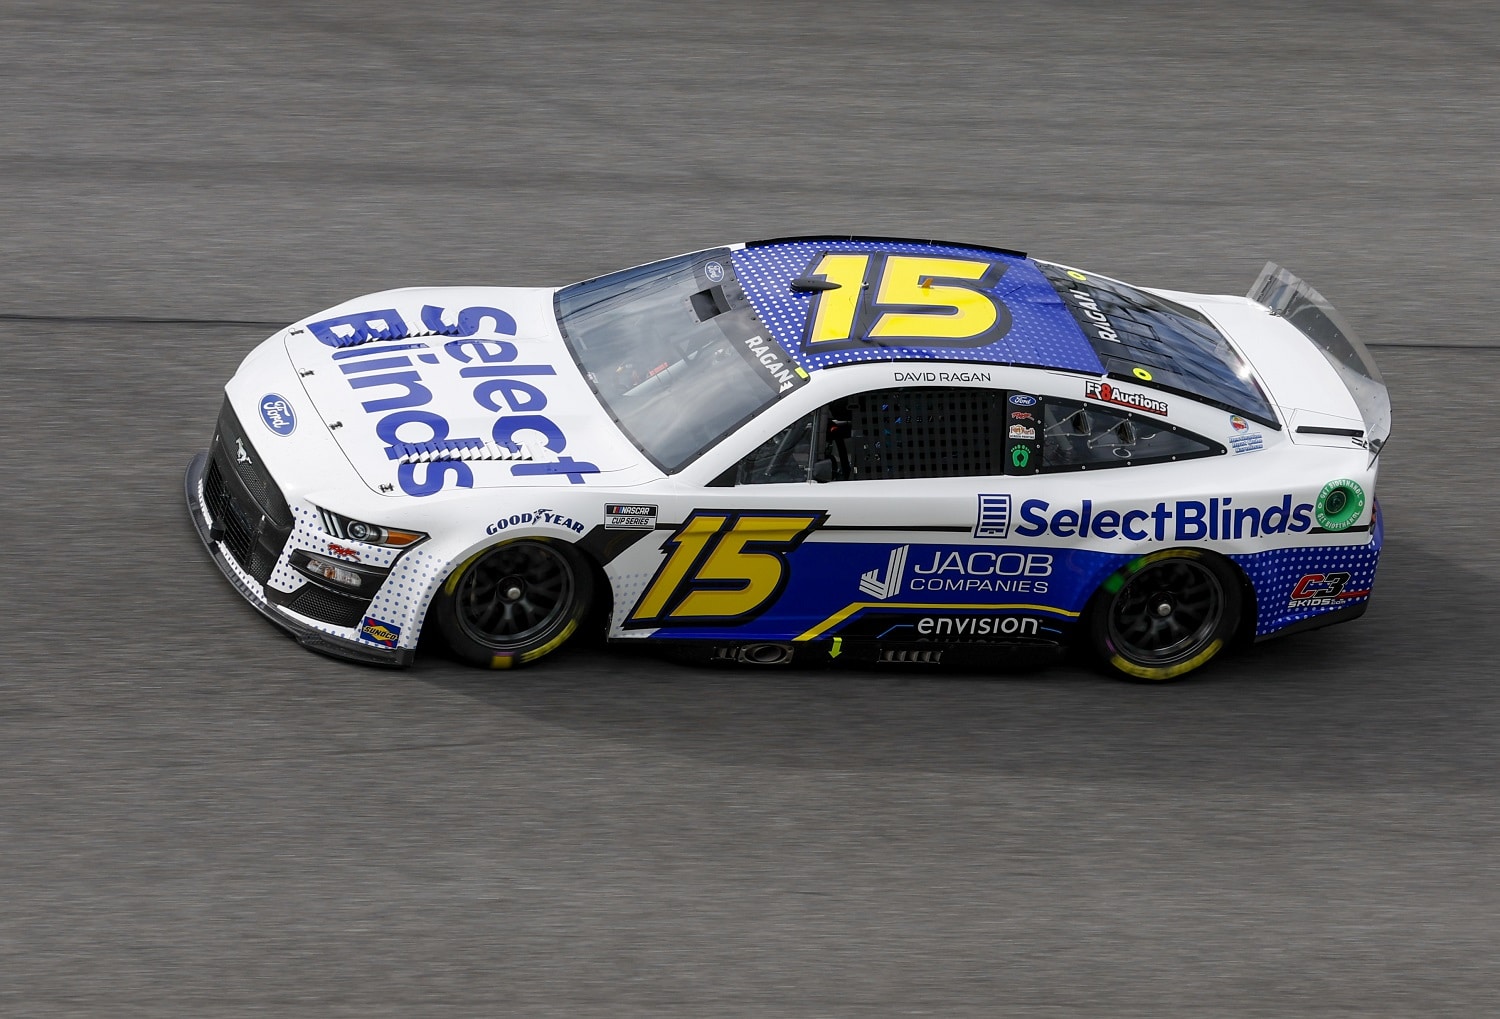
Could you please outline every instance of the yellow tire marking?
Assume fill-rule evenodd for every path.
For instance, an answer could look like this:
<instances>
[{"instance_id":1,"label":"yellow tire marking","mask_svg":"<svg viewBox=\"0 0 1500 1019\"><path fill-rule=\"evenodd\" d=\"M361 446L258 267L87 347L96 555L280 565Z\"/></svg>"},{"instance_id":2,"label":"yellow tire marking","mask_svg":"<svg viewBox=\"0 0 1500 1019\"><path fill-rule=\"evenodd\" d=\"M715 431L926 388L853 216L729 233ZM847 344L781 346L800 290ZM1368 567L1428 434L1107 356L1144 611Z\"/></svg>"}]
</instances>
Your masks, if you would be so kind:
<instances>
[{"instance_id":1,"label":"yellow tire marking","mask_svg":"<svg viewBox=\"0 0 1500 1019\"><path fill-rule=\"evenodd\" d=\"M1131 676L1148 680L1161 681L1177 677L1199 667L1216 655L1223 645L1222 640L1216 638L1200 653L1185 661L1172 666L1155 668L1136 666L1117 654L1113 655L1110 660L1112 665Z\"/></svg>"}]
</instances>

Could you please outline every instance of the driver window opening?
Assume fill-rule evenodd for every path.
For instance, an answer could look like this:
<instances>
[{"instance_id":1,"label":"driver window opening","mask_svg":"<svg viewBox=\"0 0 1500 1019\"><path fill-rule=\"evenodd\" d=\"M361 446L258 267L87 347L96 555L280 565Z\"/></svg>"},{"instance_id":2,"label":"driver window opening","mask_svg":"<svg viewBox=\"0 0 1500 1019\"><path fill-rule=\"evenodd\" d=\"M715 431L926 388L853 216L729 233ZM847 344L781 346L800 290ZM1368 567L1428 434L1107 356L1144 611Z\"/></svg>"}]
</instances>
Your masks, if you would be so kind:
<instances>
[{"instance_id":1,"label":"driver window opening","mask_svg":"<svg viewBox=\"0 0 1500 1019\"><path fill-rule=\"evenodd\" d=\"M898 388L862 393L833 402L771 437L739 464L735 484L750 484L807 481L884 480L1003 475L1006 416L1003 391L969 388Z\"/></svg>"},{"instance_id":2,"label":"driver window opening","mask_svg":"<svg viewBox=\"0 0 1500 1019\"><path fill-rule=\"evenodd\" d=\"M811 480L813 438L816 415L810 415L800 419L774 435L744 458L737 467L735 485L806 482Z\"/></svg>"}]
</instances>

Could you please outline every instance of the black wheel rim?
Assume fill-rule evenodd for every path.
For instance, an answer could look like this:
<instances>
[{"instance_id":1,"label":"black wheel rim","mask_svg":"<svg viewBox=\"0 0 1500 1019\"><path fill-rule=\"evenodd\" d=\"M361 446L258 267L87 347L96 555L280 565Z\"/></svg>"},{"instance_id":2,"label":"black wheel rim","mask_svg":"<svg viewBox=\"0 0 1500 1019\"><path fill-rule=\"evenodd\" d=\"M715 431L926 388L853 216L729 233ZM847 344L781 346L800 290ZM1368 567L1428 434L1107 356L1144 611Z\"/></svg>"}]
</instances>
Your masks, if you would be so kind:
<instances>
[{"instance_id":1,"label":"black wheel rim","mask_svg":"<svg viewBox=\"0 0 1500 1019\"><path fill-rule=\"evenodd\" d=\"M1114 649L1128 660L1142 666L1165 666L1189 659L1204 649L1214 637L1224 616L1225 594L1218 578L1210 569L1191 559L1173 559L1152 563L1129 576L1115 598L1108 617L1109 640Z\"/></svg>"},{"instance_id":2,"label":"black wheel rim","mask_svg":"<svg viewBox=\"0 0 1500 1019\"><path fill-rule=\"evenodd\" d=\"M461 579L455 591L456 618L462 630L471 639L499 650L522 649L551 635L569 616L575 590L573 571L561 554L543 543L528 541L500 547L473 563Z\"/></svg>"}]
</instances>

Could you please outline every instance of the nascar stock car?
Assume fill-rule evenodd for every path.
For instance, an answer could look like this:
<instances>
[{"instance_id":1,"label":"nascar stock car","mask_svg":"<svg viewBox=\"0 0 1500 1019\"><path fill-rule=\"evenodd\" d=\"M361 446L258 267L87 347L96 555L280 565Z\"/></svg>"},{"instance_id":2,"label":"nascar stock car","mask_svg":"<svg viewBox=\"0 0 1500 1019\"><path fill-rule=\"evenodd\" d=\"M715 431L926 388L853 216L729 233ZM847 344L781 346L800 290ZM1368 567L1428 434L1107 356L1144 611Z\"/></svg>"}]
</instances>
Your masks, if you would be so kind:
<instances>
[{"instance_id":1,"label":"nascar stock car","mask_svg":"<svg viewBox=\"0 0 1500 1019\"><path fill-rule=\"evenodd\" d=\"M406 288L359 298L284 328L250 353L230 382L209 450L193 458L184 481L193 522L216 564L245 599L311 649L371 663L410 664L423 629L436 630L460 659L500 669L540 660L595 623L610 642L672 648L722 662L995 663L1080 645L1127 678L1169 679L1200 667L1235 640L1260 639L1355 618L1367 607L1383 534L1374 495L1378 456L1391 427L1388 394L1370 355L1323 296L1284 269L1268 264L1246 299L1146 289L999 248L858 237L787 239L709 248L559 288Z\"/></svg>"}]
</instances>

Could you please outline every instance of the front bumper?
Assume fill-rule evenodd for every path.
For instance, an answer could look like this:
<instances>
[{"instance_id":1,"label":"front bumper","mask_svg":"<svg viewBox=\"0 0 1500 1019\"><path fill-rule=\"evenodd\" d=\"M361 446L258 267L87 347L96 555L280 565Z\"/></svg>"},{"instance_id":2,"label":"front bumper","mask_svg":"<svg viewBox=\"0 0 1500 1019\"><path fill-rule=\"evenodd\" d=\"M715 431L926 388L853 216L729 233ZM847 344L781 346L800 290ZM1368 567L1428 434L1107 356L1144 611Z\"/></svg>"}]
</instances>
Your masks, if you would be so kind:
<instances>
[{"instance_id":1,"label":"front bumper","mask_svg":"<svg viewBox=\"0 0 1500 1019\"><path fill-rule=\"evenodd\" d=\"M205 475L210 461L210 453L204 452L196 455L189 463L184 479L184 492L190 516L200 539L218 568L238 593L264 616L310 650L344 659L391 667L406 667L412 662L415 653L413 649L381 647L329 634L297 619L283 614L248 585L230 563L223 542L214 535L214 521L210 520L203 496Z\"/></svg>"}]
</instances>

